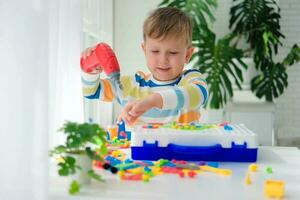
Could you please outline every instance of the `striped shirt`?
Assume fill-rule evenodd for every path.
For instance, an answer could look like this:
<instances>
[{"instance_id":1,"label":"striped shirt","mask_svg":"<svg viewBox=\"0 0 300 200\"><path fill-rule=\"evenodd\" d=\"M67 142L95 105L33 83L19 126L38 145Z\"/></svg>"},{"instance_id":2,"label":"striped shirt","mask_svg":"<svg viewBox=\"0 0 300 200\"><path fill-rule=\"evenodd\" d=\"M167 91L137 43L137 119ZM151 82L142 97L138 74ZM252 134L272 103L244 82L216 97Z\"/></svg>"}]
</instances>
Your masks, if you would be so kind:
<instances>
[{"instance_id":1,"label":"striped shirt","mask_svg":"<svg viewBox=\"0 0 300 200\"><path fill-rule=\"evenodd\" d=\"M92 99L98 99L102 101L108 101L110 102L116 100L124 107L128 101L141 99L153 93L159 93L162 97L163 101L163 105L161 109L153 108L144 113L139 119L141 121L147 123L167 123L176 120L179 122L186 122L186 123L199 120L200 116L199 110L201 106L205 104L208 98L207 84L199 70L191 69L189 70L184 70L180 76L174 80L170 81L158 81L153 78L151 74L146 74L142 72L138 72L133 76L121 76L121 82L123 89L120 93L122 95L116 95L118 94L112 82L108 79L100 79L100 74L90 74L82 72L83 94L85 98Z\"/></svg>"}]
</instances>

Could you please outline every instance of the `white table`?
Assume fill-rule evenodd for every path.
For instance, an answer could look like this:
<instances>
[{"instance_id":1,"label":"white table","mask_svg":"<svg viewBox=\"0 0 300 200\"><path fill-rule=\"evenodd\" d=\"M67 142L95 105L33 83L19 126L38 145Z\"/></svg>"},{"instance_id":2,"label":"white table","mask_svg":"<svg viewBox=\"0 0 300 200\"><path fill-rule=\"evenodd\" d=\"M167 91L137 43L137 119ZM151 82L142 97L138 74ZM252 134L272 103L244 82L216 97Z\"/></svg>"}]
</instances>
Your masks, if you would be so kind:
<instances>
[{"instance_id":1,"label":"white table","mask_svg":"<svg viewBox=\"0 0 300 200\"><path fill-rule=\"evenodd\" d=\"M266 179L273 179L285 181L285 199L296 200L300 200L300 151L294 147L260 147L258 153L258 159L257 164L259 168L257 172L250 175L253 184L247 185L244 182L245 176L249 163L231 163L219 162L220 168L229 168L234 173L230 176L223 176L207 172L198 175L194 178L180 178L176 175L170 175L166 174L151 178L149 182L122 181L116 176L112 175L105 171L101 171L107 181L104 183L92 182L92 184L82 188L81 193L76 196L70 197L67 193L68 184L66 179L58 177L52 177L50 185L50 195L51 199L93 200L104 199L120 199L124 200L143 199L155 200L166 199L198 199L215 200L224 199L253 200L266 199L263 193L263 184ZM267 166L273 167L273 174L269 174L264 171Z\"/></svg>"}]
</instances>

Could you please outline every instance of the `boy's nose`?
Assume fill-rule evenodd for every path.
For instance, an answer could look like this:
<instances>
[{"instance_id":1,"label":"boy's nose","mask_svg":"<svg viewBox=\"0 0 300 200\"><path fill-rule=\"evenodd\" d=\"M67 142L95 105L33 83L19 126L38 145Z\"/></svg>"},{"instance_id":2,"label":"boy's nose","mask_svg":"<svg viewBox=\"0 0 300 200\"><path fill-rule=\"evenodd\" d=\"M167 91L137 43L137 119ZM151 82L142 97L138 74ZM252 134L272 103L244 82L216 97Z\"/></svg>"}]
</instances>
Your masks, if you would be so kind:
<instances>
[{"instance_id":1,"label":"boy's nose","mask_svg":"<svg viewBox=\"0 0 300 200\"><path fill-rule=\"evenodd\" d=\"M160 63L161 65L165 65L168 64L168 55L166 54L161 54L160 59Z\"/></svg>"}]
</instances>

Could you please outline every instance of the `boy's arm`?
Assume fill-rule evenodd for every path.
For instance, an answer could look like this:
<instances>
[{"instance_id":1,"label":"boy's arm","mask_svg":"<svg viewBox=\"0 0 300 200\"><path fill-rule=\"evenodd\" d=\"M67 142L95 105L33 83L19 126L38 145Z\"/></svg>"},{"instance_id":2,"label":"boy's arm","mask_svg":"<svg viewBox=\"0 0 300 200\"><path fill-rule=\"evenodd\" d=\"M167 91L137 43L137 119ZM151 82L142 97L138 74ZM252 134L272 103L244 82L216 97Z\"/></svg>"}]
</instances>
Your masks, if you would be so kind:
<instances>
[{"instance_id":1,"label":"boy's arm","mask_svg":"<svg viewBox=\"0 0 300 200\"><path fill-rule=\"evenodd\" d=\"M178 85L172 88L165 90L156 92L161 95L163 102L162 109L181 109L194 110L198 109L207 102L208 98L208 93L207 86L206 82L201 73L197 70L186 70L184 74Z\"/></svg>"},{"instance_id":2,"label":"boy's arm","mask_svg":"<svg viewBox=\"0 0 300 200\"><path fill-rule=\"evenodd\" d=\"M100 73L93 73L95 74L90 73L86 73L82 71L82 83L83 95L85 98L92 99L98 99L102 101L106 101L110 102L114 100L115 97L112 85L109 79L100 79Z\"/></svg>"},{"instance_id":3,"label":"boy's arm","mask_svg":"<svg viewBox=\"0 0 300 200\"><path fill-rule=\"evenodd\" d=\"M122 120L122 119L126 121L124 122L129 125L133 125L137 119L139 117L144 113L150 109L155 107L160 109L162 107L162 103L163 104L161 95L157 93L153 93L143 98L144 99L130 101L124 106L120 115L118 118L118 122Z\"/></svg>"},{"instance_id":4,"label":"boy's arm","mask_svg":"<svg viewBox=\"0 0 300 200\"><path fill-rule=\"evenodd\" d=\"M153 94L149 95L142 99L133 101L127 103L123 109L121 114L118 120L124 119L127 124L132 125L137 119L140 116L145 112L152 108L167 109L181 109L194 110L198 109L206 102L208 98L208 94L206 82L203 78L201 73L196 70L188 70L184 75L178 85L168 89L161 91L157 91Z\"/></svg>"}]
</instances>

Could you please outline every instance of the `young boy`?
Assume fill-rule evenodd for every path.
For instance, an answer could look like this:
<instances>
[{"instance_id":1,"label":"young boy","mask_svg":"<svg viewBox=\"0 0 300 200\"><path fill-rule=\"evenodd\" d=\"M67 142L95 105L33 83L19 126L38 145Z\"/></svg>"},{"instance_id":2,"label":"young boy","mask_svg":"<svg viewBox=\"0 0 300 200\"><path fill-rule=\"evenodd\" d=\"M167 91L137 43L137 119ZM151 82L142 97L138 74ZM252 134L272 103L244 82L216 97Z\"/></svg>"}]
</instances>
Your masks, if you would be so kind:
<instances>
[{"instance_id":1,"label":"young boy","mask_svg":"<svg viewBox=\"0 0 300 200\"><path fill-rule=\"evenodd\" d=\"M127 124L132 125L138 120L147 123L166 123L176 120L182 123L188 123L194 121L198 121L200 116L199 109L208 99L207 85L201 74L198 70L184 70L184 65L188 63L193 53L192 40L192 23L190 18L184 13L177 8L158 8L145 20L143 28L143 36L144 40L142 46L150 74L146 74L142 72L138 72L133 76L125 76L121 77L121 83L123 87L122 95L123 99L116 99L124 107L118 120L123 119ZM96 73L82 73L83 87L84 96L88 98L95 98L106 101L111 101L117 98L114 90L109 80L100 79L100 69L93 71ZM89 56L94 49L92 48L83 52L83 58Z\"/></svg>"}]
</instances>

